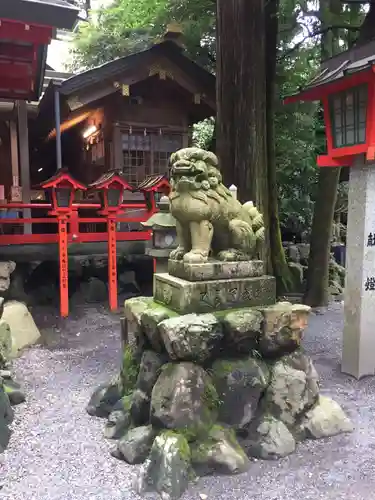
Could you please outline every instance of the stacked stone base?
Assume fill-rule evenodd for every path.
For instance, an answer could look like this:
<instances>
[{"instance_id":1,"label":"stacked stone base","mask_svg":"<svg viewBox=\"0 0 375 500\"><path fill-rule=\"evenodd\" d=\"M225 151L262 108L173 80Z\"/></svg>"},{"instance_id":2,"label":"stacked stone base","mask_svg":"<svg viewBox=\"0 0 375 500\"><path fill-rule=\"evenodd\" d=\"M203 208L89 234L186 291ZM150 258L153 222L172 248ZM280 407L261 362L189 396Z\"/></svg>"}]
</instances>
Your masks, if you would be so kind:
<instances>
[{"instance_id":1,"label":"stacked stone base","mask_svg":"<svg viewBox=\"0 0 375 500\"><path fill-rule=\"evenodd\" d=\"M331 400L319 395L318 376L310 359L301 348L302 335L307 323L310 307L285 302L252 306L251 301L259 298L247 296L248 306L231 309L213 308L208 312L182 314L176 311L182 305L173 303L175 311L149 298L134 298L125 302L125 315L136 342L124 348L122 369L119 379L96 390L88 404L88 413L108 418L104 433L107 438L119 440L112 455L131 464L144 463L134 484L137 493L157 491L163 499L178 499L196 476L215 473L234 474L245 472L250 466L250 458L276 459L293 453L300 440L321 438L352 430L352 425L339 406ZM254 276L250 278L270 283L270 277ZM266 287L268 300L272 302L272 290ZM156 295L159 301L170 295ZM156 281L165 283L165 274ZM168 277L169 282L175 282L175 277ZM205 273L200 283L206 283Z\"/></svg>"}]
</instances>

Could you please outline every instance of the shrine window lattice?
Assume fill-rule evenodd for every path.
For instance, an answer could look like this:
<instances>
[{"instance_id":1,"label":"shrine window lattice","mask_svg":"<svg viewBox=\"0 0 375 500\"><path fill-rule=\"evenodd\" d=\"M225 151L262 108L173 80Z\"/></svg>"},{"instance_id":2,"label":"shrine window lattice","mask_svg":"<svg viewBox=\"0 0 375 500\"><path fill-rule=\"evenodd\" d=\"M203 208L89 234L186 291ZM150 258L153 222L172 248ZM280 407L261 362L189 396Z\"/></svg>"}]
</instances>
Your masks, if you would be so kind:
<instances>
[{"instance_id":1,"label":"shrine window lattice","mask_svg":"<svg viewBox=\"0 0 375 500\"><path fill-rule=\"evenodd\" d=\"M183 147L183 133L162 133L158 130L156 131L128 131L122 133L123 169L124 176L130 184L135 186L139 184L149 175L168 175L169 171L169 160L172 153Z\"/></svg>"},{"instance_id":2,"label":"shrine window lattice","mask_svg":"<svg viewBox=\"0 0 375 500\"><path fill-rule=\"evenodd\" d=\"M330 100L330 110L332 125L333 145L337 148L359 144L364 144L366 141L366 120L368 96L368 89L367 85L363 85L339 93L333 96Z\"/></svg>"}]
</instances>

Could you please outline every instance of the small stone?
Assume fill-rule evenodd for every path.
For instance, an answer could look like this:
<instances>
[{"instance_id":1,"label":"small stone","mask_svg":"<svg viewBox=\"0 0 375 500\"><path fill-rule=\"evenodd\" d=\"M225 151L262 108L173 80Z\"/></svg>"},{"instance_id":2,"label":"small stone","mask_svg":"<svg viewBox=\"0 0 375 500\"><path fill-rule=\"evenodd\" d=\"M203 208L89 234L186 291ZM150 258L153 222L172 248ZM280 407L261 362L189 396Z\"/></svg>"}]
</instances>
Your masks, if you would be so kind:
<instances>
[{"instance_id":1,"label":"small stone","mask_svg":"<svg viewBox=\"0 0 375 500\"><path fill-rule=\"evenodd\" d=\"M257 349L259 339L261 332L263 317L262 313L254 309L247 308L237 311L228 313L223 320L224 331L225 335L226 345L230 349L237 353L244 354L250 354L252 351Z\"/></svg>"},{"instance_id":2,"label":"small stone","mask_svg":"<svg viewBox=\"0 0 375 500\"><path fill-rule=\"evenodd\" d=\"M280 302L275 305L260 309L264 317L263 326L263 331L260 337L259 346L260 353L265 357L269 357L276 358L294 351L300 347L301 342L304 329L307 327L307 321L311 308L301 304L292 304L288 302Z\"/></svg>"},{"instance_id":3,"label":"small stone","mask_svg":"<svg viewBox=\"0 0 375 500\"><path fill-rule=\"evenodd\" d=\"M294 437L283 422L269 415L264 415L260 420L251 424L249 437L246 443L247 452L252 456L264 459L275 459L284 457L294 452L296 447L296 443Z\"/></svg>"},{"instance_id":4,"label":"small stone","mask_svg":"<svg viewBox=\"0 0 375 500\"><path fill-rule=\"evenodd\" d=\"M122 459L131 464L139 464L145 461L149 454L157 433L151 426L142 426L131 429L127 432L118 443L118 450Z\"/></svg>"},{"instance_id":5,"label":"small stone","mask_svg":"<svg viewBox=\"0 0 375 500\"><path fill-rule=\"evenodd\" d=\"M199 496L201 500L207 500L208 496L205 494L200 493Z\"/></svg>"},{"instance_id":6,"label":"small stone","mask_svg":"<svg viewBox=\"0 0 375 500\"><path fill-rule=\"evenodd\" d=\"M94 392L91 397L86 409L89 415L103 418L107 418L112 411L115 404L121 399L121 395L117 384L110 384L106 383L99 386Z\"/></svg>"},{"instance_id":7,"label":"small stone","mask_svg":"<svg viewBox=\"0 0 375 500\"><path fill-rule=\"evenodd\" d=\"M217 391L220 402L219 411L219 420L237 429L243 428L249 424L255 413L260 399L270 380L270 373L268 367L262 360L251 357L247 357L239 360L218 360L213 363L212 368L212 378Z\"/></svg>"},{"instance_id":8,"label":"small stone","mask_svg":"<svg viewBox=\"0 0 375 500\"><path fill-rule=\"evenodd\" d=\"M180 429L187 433L192 440L202 433L205 434L216 420L219 403L218 395L210 377L200 366L187 362L175 364L170 363L164 367L152 391L151 408L151 424L158 428Z\"/></svg>"},{"instance_id":9,"label":"small stone","mask_svg":"<svg viewBox=\"0 0 375 500\"><path fill-rule=\"evenodd\" d=\"M106 423L104 430L104 437L108 439L120 439L125 433L131 424L131 419L130 412L125 410L125 408L121 409L114 409L110 414Z\"/></svg>"},{"instance_id":10,"label":"small stone","mask_svg":"<svg viewBox=\"0 0 375 500\"><path fill-rule=\"evenodd\" d=\"M149 395L138 389L134 391L132 398L132 403L130 412L132 421L136 426L140 426L147 425L150 420L150 407L151 399Z\"/></svg>"},{"instance_id":11,"label":"small stone","mask_svg":"<svg viewBox=\"0 0 375 500\"><path fill-rule=\"evenodd\" d=\"M149 457L142 467L139 475L135 478L134 487L137 493L142 495L148 492L156 491L161 496L162 500L176 500L180 498L187 489L191 470L190 459L191 457L189 445L184 437L176 433L170 432L165 432L156 438L152 447Z\"/></svg>"},{"instance_id":12,"label":"small stone","mask_svg":"<svg viewBox=\"0 0 375 500\"><path fill-rule=\"evenodd\" d=\"M9 398L11 405L16 405L20 404L24 402L26 398L25 395L21 389L21 386L17 383L10 379L4 379L3 382L3 386L5 391Z\"/></svg>"},{"instance_id":13,"label":"small stone","mask_svg":"<svg viewBox=\"0 0 375 500\"><path fill-rule=\"evenodd\" d=\"M237 474L242 473L248 470L250 465L250 461L242 449L237 440L234 431L215 424L210 430L205 440L196 442L191 445L192 462L194 467L199 475L204 475L211 474L216 472L222 474Z\"/></svg>"},{"instance_id":14,"label":"small stone","mask_svg":"<svg viewBox=\"0 0 375 500\"><path fill-rule=\"evenodd\" d=\"M220 322L213 314L188 314L182 316L171 318L161 322L158 326L166 348L171 359L176 360L194 361L202 363L212 356L212 354L220 348L220 344L223 337L223 330Z\"/></svg>"},{"instance_id":15,"label":"small stone","mask_svg":"<svg viewBox=\"0 0 375 500\"><path fill-rule=\"evenodd\" d=\"M317 405L307 413L303 422L302 427L304 428L307 438L317 439L334 436L343 433L348 433L353 431L353 425L342 409L339 404L329 398L321 395Z\"/></svg>"}]
</instances>

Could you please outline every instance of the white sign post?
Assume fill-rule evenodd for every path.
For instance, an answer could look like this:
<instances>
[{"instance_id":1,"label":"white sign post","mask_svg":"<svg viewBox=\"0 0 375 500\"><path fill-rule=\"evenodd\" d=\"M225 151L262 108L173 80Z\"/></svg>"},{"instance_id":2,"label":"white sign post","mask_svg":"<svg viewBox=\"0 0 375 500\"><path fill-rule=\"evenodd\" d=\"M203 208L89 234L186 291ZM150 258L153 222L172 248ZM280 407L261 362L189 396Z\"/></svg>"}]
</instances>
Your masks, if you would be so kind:
<instances>
[{"instance_id":1,"label":"white sign post","mask_svg":"<svg viewBox=\"0 0 375 500\"><path fill-rule=\"evenodd\" d=\"M344 300L344 312L345 320L343 338L342 371L359 379L365 375L375 375L375 164L366 163L364 156L357 156L350 170L348 212L346 270L346 282Z\"/></svg>"}]
</instances>

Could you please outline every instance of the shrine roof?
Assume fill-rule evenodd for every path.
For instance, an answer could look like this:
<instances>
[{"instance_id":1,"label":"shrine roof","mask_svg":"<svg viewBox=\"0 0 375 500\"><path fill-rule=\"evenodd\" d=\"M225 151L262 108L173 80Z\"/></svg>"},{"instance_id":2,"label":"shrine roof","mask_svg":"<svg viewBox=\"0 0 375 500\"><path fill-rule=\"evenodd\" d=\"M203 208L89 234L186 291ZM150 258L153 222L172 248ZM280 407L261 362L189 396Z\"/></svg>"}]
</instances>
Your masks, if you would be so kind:
<instances>
[{"instance_id":1,"label":"shrine roof","mask_svg":"<svg viewBox=\"0 0 375 500\"><path fill-rule=\"evenodd\" d=\"M165 175L152 175L147 177L137 186L137 190L140 191L151 191L155 190L161 186L168 186L169 184L168 180Z\"/></svg>"},{"instance_id":2,"label":"shrine roof","mask_svg":"<svg viewBox=\"0 0 375 500\"><path fill-rule=\"evenodd\" d=\"M103 83L103 80L115 78L125 72L131 72L137 70L140 66L149 65L156 61L160 56L170 61L182 70L186 75L190 75L202 89L211 98L215 99L215 76L183 54L180 48L172 41L167 40L154 45L147 49L130 55L119 58L71 77L64 81L59 87L60 94L68 96L83 90L94 85Z\"/></svg>"},{"instance_id":3,"label":"shrine roof","mask_svg":"<svg viewBox=\"0 0 375 500\"><path fill-rule=\"evenodd\" d=\"M69 30L73 28L77 20L79 9L75 7L71 4L64 0L0 0L0 18L40 25Z\"/></svg>"},{"instance_id":4,"label":"shrine roof","mask_svg":"<svg viewBox=\"0 0 375 500\"><path fill-rule=\"evenodd\" d=\"M112 170L103 174L100 178L88 185L89 189L100 189L101 187L105 187L109 185L113 180L114 182L118 181L123 184L124 188L130 191L134 191L135 189L127 183L125 179L122 174L117 171Z\"/></svg>"},{"instance_id":5,"label":"shrine roof","mask_svg":"<svg viewBox=\"0 0 375 500\"><path fill-rule=\"evenodd\" d=\"M351 76L369 70L375 63L375 39L365 44L356 46L333 57L323 62L317 75L305 86L296 93L285 98L285 102L293 102L299 100L319 100L324 87L333 84Z\"/></svg>"}]
</instances>

